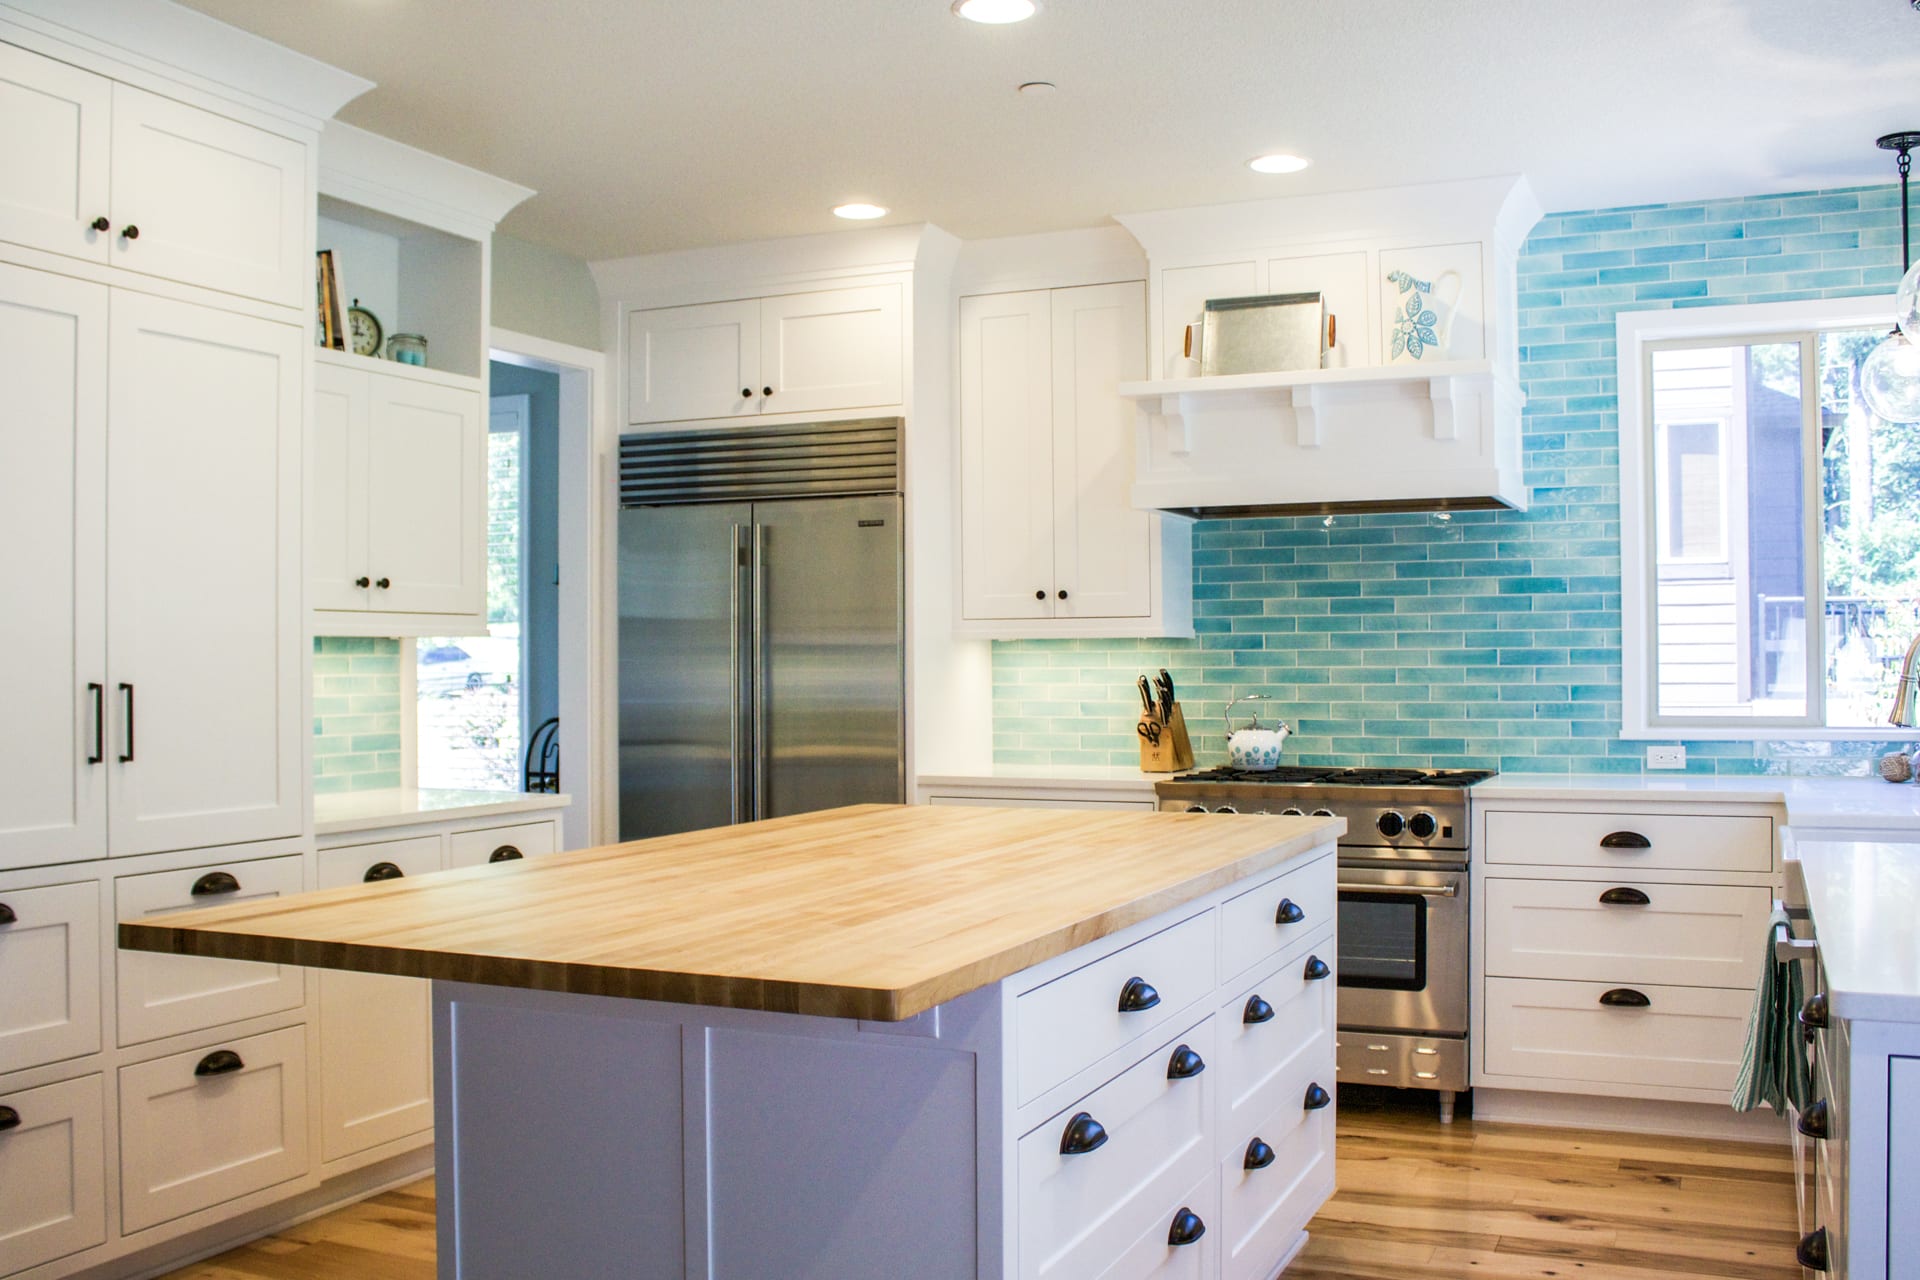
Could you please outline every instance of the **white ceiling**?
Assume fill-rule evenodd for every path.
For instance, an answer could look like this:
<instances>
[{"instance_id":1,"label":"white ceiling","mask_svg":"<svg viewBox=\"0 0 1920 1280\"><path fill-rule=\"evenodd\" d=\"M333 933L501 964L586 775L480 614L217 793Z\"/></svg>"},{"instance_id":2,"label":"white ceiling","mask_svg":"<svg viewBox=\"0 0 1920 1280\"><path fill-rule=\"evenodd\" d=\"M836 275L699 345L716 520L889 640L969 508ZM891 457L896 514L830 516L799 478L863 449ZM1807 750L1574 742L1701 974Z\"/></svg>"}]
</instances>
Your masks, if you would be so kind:
<instances>
[{"instance_id":1,"label":"white ceiling","mask_svg":"<svg viewBox=\"0 0 1920 1280\"><path fill-rule=\"evenodd\" d=\"M200 10L374 80L379 87L341 112L344 120L538 189L502 229L589 259L840 229L830 206L857 197L891 207L891 222L931 221L966 239L1103 224L1110 213L1518 172L1528 175L1550 211L1892 180L1895 167L1874 136L1920 125L1920 16L1906 0L1048 0L1033 21L992 28L957 20L941 0L187 0ZM1246 159L1269 150L1297 151L1315 162L1300 175L1263 177L1245 170ZM1057 82L1058 93L1037 101L1014 91L1032 78Z\"/></svg>"}]
</instances>

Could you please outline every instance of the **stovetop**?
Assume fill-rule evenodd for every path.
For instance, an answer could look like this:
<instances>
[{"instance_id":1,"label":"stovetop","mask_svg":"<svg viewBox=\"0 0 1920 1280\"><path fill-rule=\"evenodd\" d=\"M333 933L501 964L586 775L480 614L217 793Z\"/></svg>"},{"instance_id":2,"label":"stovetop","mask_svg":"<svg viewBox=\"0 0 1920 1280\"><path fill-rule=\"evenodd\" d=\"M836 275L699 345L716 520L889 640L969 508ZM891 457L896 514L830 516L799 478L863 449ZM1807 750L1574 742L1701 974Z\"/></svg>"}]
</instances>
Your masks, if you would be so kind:
<instances>
[{"instance_id":1,"label":"stovetop","mask_svg":"<svg viewBox=\"0 0 1920 1280\"><path fill-rule=\"evenodd\" d=\"M1495 770L1442 770L1289 766L1260 771L1221 767L1181 775L1167 781L1171 783L1286 785L1329 785L1349 787L1468 787L1494 776Z\"/></svg>"}]
</instances>

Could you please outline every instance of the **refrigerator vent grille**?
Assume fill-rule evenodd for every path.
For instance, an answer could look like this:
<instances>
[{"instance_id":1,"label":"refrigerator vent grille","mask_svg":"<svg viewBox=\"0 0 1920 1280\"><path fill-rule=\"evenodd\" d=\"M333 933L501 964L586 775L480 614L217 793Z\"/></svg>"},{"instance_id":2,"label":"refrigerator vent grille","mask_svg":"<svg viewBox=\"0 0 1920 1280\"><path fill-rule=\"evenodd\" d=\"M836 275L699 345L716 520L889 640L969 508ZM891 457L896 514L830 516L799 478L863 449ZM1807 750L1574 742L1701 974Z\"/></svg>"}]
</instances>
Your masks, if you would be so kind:
<instances>
[{"instance_id":1,"label":"refrigerator vent grille","mask_svg":"<svg viewBox=\"0 0 1920 1280\"><path fill-rule=\"evenodd\" d=\"M620 505L630 507L806 497L899 493L901 418L883 418L841 422L629 434L620 438Z\"/></svg>"}]
</instances>

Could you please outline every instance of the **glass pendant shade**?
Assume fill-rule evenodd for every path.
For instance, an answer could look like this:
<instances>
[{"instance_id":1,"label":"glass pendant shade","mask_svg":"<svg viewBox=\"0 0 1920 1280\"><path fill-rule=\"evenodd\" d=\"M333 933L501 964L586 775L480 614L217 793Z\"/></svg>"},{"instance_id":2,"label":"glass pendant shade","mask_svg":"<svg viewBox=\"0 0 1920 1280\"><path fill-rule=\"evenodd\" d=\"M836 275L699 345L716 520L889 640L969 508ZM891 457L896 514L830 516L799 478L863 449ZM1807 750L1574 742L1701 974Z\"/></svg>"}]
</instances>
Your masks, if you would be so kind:
<instances>
[{"instance_id":1,"label":"glass pendant shade","mask_svg":"<svg viewBox=\"0 0 1920 1280\"><path fill-rule=\"evenodd\" d=\"M1904 332L1896 331L1883 340L1869 355L1861 368L1860 389L1867 406L1878 417L1887 422L1920 422L1920 349Z\"/></svg>"},{"instance_id":2,"label":"glass pendant shade","mask_svg":"<svg viewBox=\"0 0 1920 1280\"><path fill-rule=\"evenodd\" d=\"M1915 262L1906 272L1899 286L1896 297L1896 321L1900 329L1911 343L1920 344L1920 262Z\"/></svg>"}]
</instances>

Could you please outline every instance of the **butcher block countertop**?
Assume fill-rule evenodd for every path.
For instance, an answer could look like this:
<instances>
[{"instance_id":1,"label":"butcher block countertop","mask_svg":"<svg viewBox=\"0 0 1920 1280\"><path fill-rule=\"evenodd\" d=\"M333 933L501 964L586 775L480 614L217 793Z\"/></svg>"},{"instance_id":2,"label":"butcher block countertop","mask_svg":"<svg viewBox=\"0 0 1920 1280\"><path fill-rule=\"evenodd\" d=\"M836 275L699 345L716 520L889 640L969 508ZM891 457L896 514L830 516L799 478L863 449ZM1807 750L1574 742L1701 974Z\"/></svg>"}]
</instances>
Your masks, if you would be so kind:
<instances>
[{"instance_id":1,"label":"butcher block countertop","mask_svg":"<svg viewBox=\"0 0 1920 1280\"><path fill-rule=\"evenodd\" d=\"M1333 842L1344 829L1343 820L1307 817L868 805L120 923L119 942L126 948L608 996L888 1021L904 1019Z\"/></svg>"}]
</instances>

